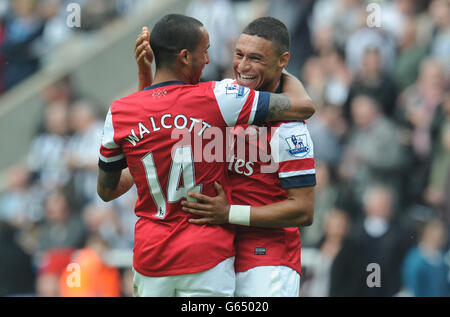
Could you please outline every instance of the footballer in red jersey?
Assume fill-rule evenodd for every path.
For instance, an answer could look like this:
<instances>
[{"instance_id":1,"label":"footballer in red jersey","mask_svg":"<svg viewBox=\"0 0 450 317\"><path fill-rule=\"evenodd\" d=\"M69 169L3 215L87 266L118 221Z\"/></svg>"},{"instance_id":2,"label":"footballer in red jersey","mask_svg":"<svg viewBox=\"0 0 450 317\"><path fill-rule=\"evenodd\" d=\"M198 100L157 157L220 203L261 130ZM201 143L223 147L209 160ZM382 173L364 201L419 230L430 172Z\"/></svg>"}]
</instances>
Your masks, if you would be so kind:
<instances>
[{"instance_id":1,"label":"footballer in red jersey","mask_svg":"<svg viewBox=\"0 0 450 317\"><path fill-rule=\"evenodd\" d=\"M236 143L234 151L234 156L229 165L230 177L230 183L233 189L231 203L238 205L263 206L288 200L287 190L294 188L314 186L316 182L313 152L313 144L305 122L280 122L275 124L268 124L262 127L246 126L241 129L237 126L236 140L245 139L246 150L243 157L239 156ZM278 228L271 228L238 226L235 242L236 253L235 264L235 269L237 276L236 296L298 296L300 283L299 279L301 272L301 251L300 234L297 225L306 225L306 222L298 223L294 221L292 225ZM277 277L277 279L290 285L281 284L279 288L270 275L275 273L284 274L285 278ZM248 137L250 129L255 129L255 133ZM256 151L257 157L251 157ZM261 143L268 142L267 146ZM261 275L266 275L264 280Z\"/></svg>"},{"instance_id":2,"label":"footballer in red jersey","mask_svg":"<svg viewBox=\"0 0 450 317\"><path fill-rule=\"evenodd\" d=\"M100 168L106 170L129 169L134 178L138 193L138 198L135 209L136 214L139 218L135 230L134 268L143 275L160 276L201 272L212 267L221 261L234 255L234 249L229 247L232 243L234 229L226 226L206 226L202 228L190 225L186 220L190 215L181 211L180 200L186 196L188 191L195 191L210 195L216 194L213 185L214 179L224 185L229 183L225 168L224 159L207 163L202 158L194 160L195 136L201 139L214 128L220 128L225 136L225 127L246 122L260 122L267 112L268 94L242 88L242 97L236 98L237 92L233 95L231 79L218 82L200 83L196 85L190 85L177 81L165 82L148 87L144 90L115 101L110 108L106 120L100 155ZM189 132L189 140L174 138L176 131ZM170 244L172 235L178 235L182 232L184 238L175 245Z\"/></svg>"},{"instance_id":3,"label":"footballer in red jersey","mask_svg":"<svg viewBox=\"0 0 450 317\"><path fill-rule=\"evenodd\" d=\"M116 101L111 105L106 119L99 163L98 193L106 202L126 192L135 182L139 193L135 211L140 220L136 223L133 263L138 296L230 296L234 294L233 259L235 252L233 244L235 228L231 226L198 226L190 224L191 215L183 212L180 202L189 198L186 193L191 192L213 195L219 183L229 188L225 157L215 156L225 147L217 145L210 155L204 156L212 135L226 136L226 127L286 119L299 120L307 118L314 112L311 101L298 92L298 86L284 96L257 91L234 84L232 80L198 83L203 69L209 61L207 50L209 46L209 35L198 20L181 15L168 15L159 20L153 29L151 43L157 66L154 85ZM212 269L216 270L214 281L208 274ZM195 146L199 138L203 140L199 148ZM223 194L230 197L229 189ZM225 261L231 265L222 266Z\"/></svg>"},{"instance_id":4,"label":"footballer in red jersey","mask_svg":"<svg viewBox=\"0 0 450 317\"><path fill-rule=\"evenodd\" d=\"M224 209L227 203L224 199L209 200L203 196L192 194L205 205L186 203L186 207L197 208L197 210L185 209L205 218L193 221L198 224L209 223L230 223L234 208L247 216L246 222L239 219L245 226L238 226L235 243L236 253L235 267L236 271L236 296L299 296L301 265L300 258L301 254L300 235L297 226L306 226L312 223L314 208L314 186L316 182L313 153L313 145L305 122L282 122L275 124L269 124L262 128L256 128L257 133L252 136L241 129L235 129L237 142L245 139L246 157L232 156L229 166L232 189L232 206ZM281 21L266 17L254 20L245 28L236 45L234 68L237 83L251 88L279 93L284 85L282 71L289 61L289 33ZM259 155L261 148L271 150L270 162L275 162L276 168L268 169L268 159L249 157L250 149L257 149ZM216 215L208 211L215 210Z\"/></svg>"}]
</instances>

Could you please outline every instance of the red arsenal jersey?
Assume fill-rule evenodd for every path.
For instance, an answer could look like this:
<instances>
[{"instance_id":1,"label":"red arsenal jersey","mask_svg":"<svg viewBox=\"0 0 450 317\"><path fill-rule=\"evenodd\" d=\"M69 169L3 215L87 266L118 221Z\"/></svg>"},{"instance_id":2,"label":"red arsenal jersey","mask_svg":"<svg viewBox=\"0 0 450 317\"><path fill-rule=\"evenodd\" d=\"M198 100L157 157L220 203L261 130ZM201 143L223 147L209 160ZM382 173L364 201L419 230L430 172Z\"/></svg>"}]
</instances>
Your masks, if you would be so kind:
<instances>
[{"instance_id":1,"label":"red arsenal jersey","mask_svg":"<svg viewBox=\"0 0 450 317\"><path fill-rule=\"evenodd\" d=\"M188 191L200 192L206 195L215 196L214 181L220 182L230 198L230 188L225 159L225 142L216 142L220 138L224 139L226 127L235 125L263 122L266 116L269 100L269 94L248 89L234 84L232 80L224 80L219 82L209 82L190 85L178 81L166 82L148 87L144 90L113 102L107 114L100 152L99 167L107 171L119 170L128 167L135 181L138 193L135 212L139 218L135 227L133 266L139 273L149 276L165 276L200 272L211 268L223 260L236 254L233 245L235 226L200 225L189 224L188 219L192 216L181 209L181 200L186 199Z\"/></svg>"},{"instance_id":2,"label":"red arsenal jersey","mask_svg":"<svg viewBox=\"0 0 450 317\"><path fill-rule=\"evenodd\" d=\"M233 131L235 135L234 149L228 167L233 190L232 199L232 204L259 206L271 204L287 199L285 189L306 186L312 186L316 184L313 151L313 145L305 122L286 122L284 123L268 124L260 127L244 125L235 127ZM300 248L300 235L297 227L283 228L265 228L238 226L235 245L236 251L235 267L237 272L243 272L256 266L273 265L285 265L301 273Z\"/></svg>"}]
</instances>

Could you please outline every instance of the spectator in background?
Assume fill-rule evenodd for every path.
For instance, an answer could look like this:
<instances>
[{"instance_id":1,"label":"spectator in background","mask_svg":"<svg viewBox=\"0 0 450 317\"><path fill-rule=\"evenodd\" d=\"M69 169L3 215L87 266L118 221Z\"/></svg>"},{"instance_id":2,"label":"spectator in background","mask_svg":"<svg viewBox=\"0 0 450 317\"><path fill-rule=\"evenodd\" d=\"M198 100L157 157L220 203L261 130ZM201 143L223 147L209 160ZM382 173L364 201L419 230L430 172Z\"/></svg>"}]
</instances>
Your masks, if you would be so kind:
<instances>
[{"instance_id":1,"label":"spectator in background","mask_svg":"<svg viewBox=\"0 0 450 317\"><path fill-rule=\"evenodd\" d=\"M426 202L436 209L448 226L450 226L450 209L446 201L450 196L450 110L450 93L447 93L445 97L442 106L438 108L434 116L432 134L432 139L434 140L431 158L432 158L425 194Z\"/></svg>"},{"instance_id":2,"label":"spectator in background","mask_svg":"<svg viewBox=\"0 0 450 317\"><path fill-rule=\"evenodd\" d=\"M364 210L364 214L362 218L355 227L354 234L354 238L361 243L363 260L363 267L366 268L368 264L375 263L380 266L381 274L381 286L370 288L364 283L357 292L361 296L395 296L401 289L401 266L405 256L411 245L411 241L406 229L399 222L400 217L394 209L394 194L383 186L374 185L366 190L363 201ZM355 252L353 256L361 256Z\"/></svg>"},{"instance_id":3,"label":"spectator in background","mask_svg":"<svg viewBox=\"0 0 450 317\"><path fill-rule=\"evenodd\" d=\"M311 265L312 279L305 281L303 288L303 295L308 296L320 297L337 296L361 296L358 292L365 283L364 274L366 269L363 265L362 250L360 245L349 237L351 225L350 219L345 211L337 209L331 209L325 216L323 226L324 236L318 245L316 261Z\"/></svg>"},{"instance_id":4,"label":"spectator in background","mask_svg":"<svg viewBox=\"0 0 450 317\"><path fill-rule=\"evenodd\" d=\"M134 273L132 268L126 268L122 273L122 296L127 297L131 297L133 296L134 286L133 277L134 279Z\"/></svg>"},{"instance_id":5,"label":"spectator in background","mask_svg":"<svg viewBox=\"0 0 450 317\"><path fill-rule=\"evenodd\" d=\"M299 1L295 0L269 0L268 6L265 15L279 19L285 24L290 34L291 46L291 56L286 69L293 74L299 74L299 73L307 59L312 55L313 51L310 27L308 21L308 17L312 12L314 1L310 0Z\"/></svg>"},{"instance_id":6,"label":"spectator in background","mask_svg":"<svg viewBox=\"0 0 450 317\"><path fill-rule=\"evenodd\" d=\"M36 284L36 296L41 297L57 297L61 296L59 286L61 274L62 275L71 261L72 254L76 249L66 248L54 248L56 249L51 249L45 252L39 262Z\"/></svg>"},{"instance_id":7,"label":"spectator in background","mask_svg":"<svg viewBox=\"0 0 450 317\"><path fill-rule=\"evenodd\" d=\"M67 14L67 8L64 0L40 0L37 12L44 22L42 34L34 44L34 48L40 59L44 63L46 63L46 59L50 59L47 62L52 62L53 55L51 53L57 49L62 44L68 40L73 34L73 28L68 27L66 22Z\"/></svg>"},{"instance_id":8,"label":"spectator in background","mask_svg":"<svg viewBox=\"0 0 450 317\"><path fill-rule=\"evenodd\" d=\"M0 0L0 48L2 47L4 40L4 18L6 15L7 10L8 12L8 1L4 0ZM4 89L4 82L5 78L4 77L4 58L1 49L0 50L0 95L1 95Z\"/></svg>"},{"instance_id":9,"label":"spectator in background","mask_svg":"<svg viewBox=\"0 0 450 317\"><path fill-rule=\"evenodd\" d=\"M68 131L67 120L68 110L66 104L58 103L53 103L45 107L44 120L44 131L38 135L33 139L28 157L28 165L30 169L36 176L38 182L45 192L51 191L54 187L63 186L68 182L70 175L65 165L64 156L64 152L66 148Z\"/></svg>"},{"instance_id":10,"label":"spectator in background","mask_svg":"<svg viewBox=\"0 0 450 317\"><path fill-rule=\"evenodd\" d=\"M62 297L117 297L121 295L121 286L120 273L118 269L106 265L104 256L108 248L107 243L97 235L92 235L88 237L86 247L76 251L70 261L79 265L79 280L75 279L71 280L71 271L64 271L60 279L60 292ZM74 283L79 282L76 288L68 284L68 280Z\"/></svg>"},{"instance_id":11,"label":"spectator in background","mask_svg":"<svg viewBox=\"0 0 450 317\"><path fill-rule=\"evenodd\" d=\"M319 42L328 45L335 45L341 49L345 47L348 36L360 28L365 22L366 10L361 0L317 0L315 2L312 17L313 34L314 38L320 38L325 40ZM316 45L316 49L320 49Z\"/></svg>"},{"instance_id":12,"label":"spectator in background","mask_svg":"<svg viewBox=\"0 0 450 317\"><path fill-rule=\"evenodd\" d=\"M448 76L450 75L450 62L449 58L450 54L450 2L446 0L433 0L429 8L430 14L434 22L434 30L430 50L430 55L437 59L444 65L445 69L445 75Z\"/></svg>"},{"instance_id":13,"label":"spectator in background","mask_svg":"<svg viewBox=\"0 0 450 317\"><path fill-rule=\"evenodd\" d=\"M414 173L408 180L407 186L411 199L422 204L423 193L425 189L430 166L432 151L431 126L433 117L443 100L445 89L445 80L441 64L433 58L427 58L422 61L420 67L419 76L416 82L401 93L399 99L397 117L403 128L410 136L408 141L410 147Z\"/></svg>"},{"instance_id":14,"label":"spectator in background","mask_svg":"<svg viewBox=\"0 0 450 317\"><path fill-rule=\"evenodd\" d=\"M113 248L121 248L128 247L128 241L124 241L122 236L123 230L122 226L125 225L120 220L116 210L108 204L99 204L91 203L86 205L82 212L83 221L86 225L88 231L90 235L97 235L100 237Z\"/></svg>"},{"instance_id":15,"label":"spectator in background","mask_svg":"<svg viewBox=\"0 0 450 317\"><path fill-rule=\"evenodd\" d=\"M342 140L347 130L347 124L342 115L342 109L338 106L327 104L321 108L317 109L315 114L312 118L308 120L308 128L315 143L314 151L317 158L325 162L332 168L336 168L340 164L342 148Z\"/></svg>"},{"instance_id":16,"label":"spectator in background","mask_svg":"<svg viewBox=\"0 0 450 317\"><path fill-rule=\"evenodd\" d=\"M418 10L418 0L393 0L385 2L381 5L381 9L383 13L381 15L381 23L382 27L394 37L397 42L401 37L408 22L408 20L416 15Z\"/></svg>"},{"instance_id":17,"label":"spectator in background","mask_svg":"<svg viewBox=\"0 0 450 317\"><path fill-rule=\"evenodd\" d=\"M71 105L68 114L69 124L72 134L67 141L64 156L65 164L71 174L73 191L77 199L74 203L80 207L93 200L99 200L98 196L92 189L96 187L97 182L98 156L98 148L100 147L103 128L103 124L98 119L93 104L86 100L79 100Z\"/></svg>"},{"instance_id":18,"label":"spectator in background","mask_svg":"<svg viewBox=\"0 0 450 317\"><path fill-rule=\"evenodd\" d=\"M300 227L302 242L302 246L314 246L319 244L320 240L322 240L324 235L324 222L328 212L334 207L338 199L338 189L331 174L330 167L326 162L317 160L315 164L317 179L317 183L315 191L314 221L312 225L307 227Z\"/></svg>"},{"instance_id":19,"label":"spectator in background","mask_svg":"<svg viewBox=\"0 0 450 317\"><path fill-rule=\"evenodd\" d=\"M374 47L366 47L362 60L362 65L356 75L350 88L345 108L345 114L348 120L351 120L350 107L355 96L363 94L369 96L376 101L381 107L382 111L387 118L392 118L396 104L397 93L395 85L391 78L382 67L380 52L378 48Z\"/></svg>"},{"instance_id":20,"label":"spectator in background","mask_svg":"<svg viewBox=\"0 0 450 317\"><path fill-rule=\"evenodd\" d=\"M331 255L335 252L334 260L330 269L329 296L334 297L351 297L362 296L359 292L362 285L366 285L366 277L365 273L367 272L363 256L363 249L361 243L351 236L352 223L347 211L343 210L335 209L327 220L326 241L322 245L322 249Z\"/></svg>"},{"instance_id":21,"label":"spectator in background","mask_svg":"<svg viewBox=\"0 0 450 317\"><path fill-rule=\"evenodd\" d=\"M84 31L91 31L98 30L117 16L116 1L102 0L91 1L87 0L81 0L79 2L81 6L81 15L82 17L80 30Z\"/></svg>"},{"instance_id":22,"label":"spectator in background","mask_svg":"<svg viewBox=\"0 0 450 317\"><path fill-rule=\"evenodd\" d=\"M66 23L67 13L67 5L75 1L65 0L0 0L0 94L12 87L36 72L40 67L63 57L58 55L57 49L74 34L74 30L89 31L97 30L109 23L116 17L122 14L127 14L132 9L138 10L140 5L145 2L141 0L117 0L113 1L105 0L90 1L86 0L78 0L74 2L81 6L81 27L76 29L68 27Z\"/></svg>"},{"instance_id":23,"label":"spectator in background","mask_svg":"<svg viewBox=\"0 0 450 317\"><path fill-rule=\"evenodd\" d=\"M143 5L144 7L147 1L145 0L116 0L114 1L115 5L115 9L118 14L121 15L129 13L131 11L135 10L137 11L142 8Z\"/></svg>"},{"instance_id":24,"label":"spectator in background","mask_svg":"<svg viewBox=\"0 0 450 317\"><path fill-rule=\"evenodd\" d=\"M9 89L38 70L40 65L39 57L34 50L33 45L34 41L42 35L44 23L36 13L37 1L33 0L12 0L11 5L12 11L6 16L4 24L4 40L0 48L5 61L4 72L5 79L4 88L5 91Z\"/></svg>"},{"instance_id":25,"label":"spectator in background","mask_svg":"<svg viewBox=\"0 0 450 317\"><path fill-rule=\"evenodd\" d=\"M45 219L39 226L37 231L36 242L37 259L39 260L43 253L44 252L50 249L63 247L76 248L83 246L85 239L85 226L82 222L80 216L70 209L66 196L61 190L55 190L49 194L45 203Z\"/></svg>"},{"instance_id":26,"label":"spectator in background","mask_svg":"<svg viewBox=\"0 0 450 317\"><path fill-rule=\"evenodd\" d=\"M301 73L307 90L314 96L316 101L319 106L326 104L330 104L338 106L342 106L347 99L350 85L352 81L352 76L347 69L343 54L337 47L329 47L328 49L321 52L321 55L310 59L306 62Z\"/></svg>"},{"instance_id":27,"label":"spectator in background","mask_svg":"<svg viewBox=\"0 0 450 317\"><path fill-rule=\"evenodd\" d=\"M349 35L345 48L347 66L352 74L357 74L361 69L364 53L368 47L374 48L375 47L379 50L381 59L381 69L386 72L390 72L393 68L396 55L396 43L393 37L388 33L384 32L382 28L372 27L363 27Z\"/></svg>"},{"instance_id":28,"label":"spectator in background","mask_svg":"<svg viewBox=\"0 0 450 317\"><path fill-rule=\"evenodd\" d=\"M41 98L45 105L49 105L54 103L68 106L77 99L77 95L71 78L70 76L65 76L60 78L53 83L48 86L44 88L41 94Z\"/></svg>"},{"instance_id":29,"label":"spectator in background","mask_svg":"<svg viewBox=\"0 0 450 317\"><path fill-rule=\"evenodd\" d=\"M0 262L0 296L28 296L34 294L34 287L35 275L33 271L32 256L26 252L24 250L17 242L16 239L17 229L8 224L0 219L0 254L2 258Z\"/></svg>"},{"instance_id":30,"label":"spectator in background","mask_svg":"<svg viewBox=\"0 0 450 317\"><path fill-rule=\"evenodd\" d=\"M17 228L25 228L29 225L39 221L42 219L42 210L41 203L43 200L43 196L41 191L37 187L32 184L30 172L27 167L19 164L10 167L7 171L5 188L0 193L0 220L5 221Z\"/></svg>"},{"instance_id":31,"label":"spectator in background","mask_svg":"<svg viewBox=\"0 0 450 317\"><path fill-rule=\"evenodd\" d=\"M430 127L435 111L442 102L445 90L445 78L442 70L442 66L437 60L430 58L426 58L420 65L419 77L415 83L402 92L399 102L400 109L398 115L400 121L411 126L412 134L412 144L415 155L420 158L427 159L430 153L431 148Z\"/></svg>"},{"instance_id":32,"label":"spectator in background","mask_svg":"<svg viewBox=\"0 0 450 317\"><path fill-rule=\"evenodd\" d=\"M10 0L0 0L0 21L3 21L4 17L7 15L9 8L10 4Z\"/></svg>"},{"instance_id":33,"label":"spectator in background","mask_svg":"<svg viewBox=\"0 0 450 317\"><path fill-rule=\"evenodd\" d=\"M424 226L418 244L409 251L403 265L403 280L406 291L415 297L446 297L450 296L450 284L449 267L445 260L444 247L446 245L447 237L446 227L442 221L437 219L427 222Z\"/></svg>"},{"instance_id":34,"label":"spectator in background","mask_svg":"<svg viewBox=\"0 0 450 317\"><path fill-rule=\"evenodd\" d=\"M117 217L120 224L120 228L118 230L120 237L116 240L114 244L111 242L110 246L116 248L133 248L134 244L134 230L136 222L138 218L135 214L128 212L135 207L138 195L136 186L133 186L127 193L117 199L113 203L115 212L116 212L114 217ZM102 205L100 203L100 208Z\"/></svg>"},{"instance_id":35,"label":"spectator in background","mask_svg":"<svg viewBox=\"0 0 450 317\"><path fill-rule=\"evenodd\" d=\"M312 39L314 50L314 56L324 56L336 49L339 49L333 37L333 30L329 27L324 27L322 28L317 28L312 35ZM306 61L309 61L312 57L311 58Z\"/></svg>"},{"instance_id":36,"label":"spectator in background","mask_svg":"<svg viewBox=\"0 0 450 317\"><path fill-rule=\"evenodd\" d=\"M316 103L319 109L325 104L325 91L327 83L327 78L325 70L319 57L310 57L306 62L301 72L301 77L306 90L311 97ZM314 115L311 119L315 119Z\"/></svg>"},{"instance_id":37,"label":"spectator in background","mask_svg":"<svg viewBox=\"0 0 450 317\"><path fill-rule=\"evenodd\" d=\"M398 130L394 124L386 118L377 102L369 96L361 95L354 98L351 105L352 120L354 124L350 131L343 153L342 162L340 168L340 174L341 180L349 182L353 193L352 200L360 200L363 193L370 184L375 183L383 184L393 189L398 194L401 188L401 177L403 169L407 162L403 145L400 143Z\"/></svg>"},{"instance_id":38,"label":"spectator in background","mask_svg":"<svg viewBox=\"0 0 450 317\"><path fill-rule=\"evenodd\" d=\"M404 28L397 41L397 52L398 52L394 68L392 75L398 91L402 91L407 87L413 84L416 80L418 76L420 62L425 58L427 51L427 47L419 42L417 40L417 19L413 18L409 18L405 22Z\"/></svg>"},{"instance_id":39,"label":"spectator in background","mask_svg":"<svg viewBox=\"0 0 450 317\"><path fill-rule=\"evenodd\" d=\"M331 49L331 50L320 56L321 62L327 78L327 81L324 93L324 99L326 103L341 106L344 104L347 99L349 91L353 78L346 66L343 52L336 47Z\"/></svg>"},{"instance_id":40,"label":"spectator in background","mask_svg":"<svg viewBox=\"0 0 450 317\"><path fill-rule=\"evenodd\" d=\"M186 15L193 17L201 21L209 33L210 39L210 47L208 51L210 62L205 68L202 75L202 80L208 81L213 80L218 80L224 78L225 74L231 71L232 60L234 52L234 45L238 35L238 31L236 28L236 22L234 18L233 8L230 0L192 0L186 11Z\"/></svg>"}]
</instances>

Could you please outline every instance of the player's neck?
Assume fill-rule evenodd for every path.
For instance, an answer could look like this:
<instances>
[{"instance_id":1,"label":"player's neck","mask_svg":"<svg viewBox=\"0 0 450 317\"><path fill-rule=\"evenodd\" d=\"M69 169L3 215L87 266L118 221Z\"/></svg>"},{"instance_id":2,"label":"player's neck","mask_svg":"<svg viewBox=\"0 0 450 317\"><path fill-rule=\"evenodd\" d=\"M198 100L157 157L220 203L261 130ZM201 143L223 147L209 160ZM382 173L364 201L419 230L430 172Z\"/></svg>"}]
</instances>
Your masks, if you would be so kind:
<instances>
[{"instance_id":1,"label":"player's neck","mask_svg":"<svg viewBox=\"0 0 450 317\"><path fill-rule=\"evenodd\" d=\"M266 91L271 93L275 93L280 84L280 80L275 80L262 87L260 87L256 90Z\"/></svg>"},{"instance_id":2,"label":"player's neck","mask_svg":"<svg viewBox=\"0 0 450 317\"><path fill-rule=\"evenodd\" d=\"M279 79L273 82L271 86L269 91L272 93L276 93L281 83L281 77L279 77Z\"/></svg>"},{"instance_id":3,"label":"player's neck","mask_svg":"<svg viewBox=\"0 0 450 317\"><path fill-rule=\"evenodd\" d=\"M169 81L181 81L186 82L186 80L183 76L172 71L168 69L163 69L159 70L156 70L155 77L153 83L153 85Z\"/></svg>"}]
</instances>

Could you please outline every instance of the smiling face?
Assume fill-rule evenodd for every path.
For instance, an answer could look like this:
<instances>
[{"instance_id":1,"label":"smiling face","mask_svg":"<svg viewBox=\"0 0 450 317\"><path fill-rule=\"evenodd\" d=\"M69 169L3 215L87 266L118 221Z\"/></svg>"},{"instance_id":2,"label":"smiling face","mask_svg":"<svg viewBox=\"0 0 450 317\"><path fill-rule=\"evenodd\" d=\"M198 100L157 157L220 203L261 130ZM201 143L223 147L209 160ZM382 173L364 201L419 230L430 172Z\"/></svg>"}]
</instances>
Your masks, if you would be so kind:
<instances>
[{"instance_id":1,"label":"smiling face","mask_svg":"<svg viewBox=\"0 0 450 317\"><path fill-rule=\"evenodd\" d=\"M277 89L281 75L282 69L286 66L289 59L289 53L285 52L280 56L274 46L273 42L255 35L242 34L237 41L233 61L234 74L238 84L244 86L254 89L273 92Z\"/></svg>"}]
</instances>

